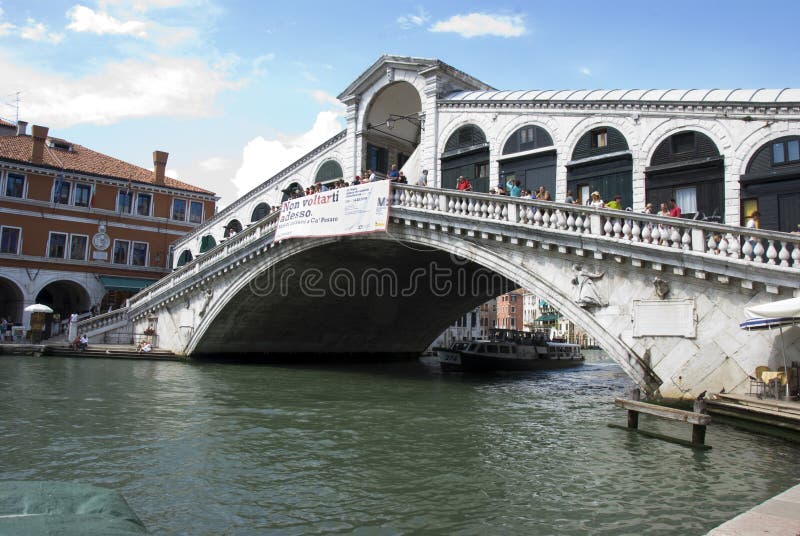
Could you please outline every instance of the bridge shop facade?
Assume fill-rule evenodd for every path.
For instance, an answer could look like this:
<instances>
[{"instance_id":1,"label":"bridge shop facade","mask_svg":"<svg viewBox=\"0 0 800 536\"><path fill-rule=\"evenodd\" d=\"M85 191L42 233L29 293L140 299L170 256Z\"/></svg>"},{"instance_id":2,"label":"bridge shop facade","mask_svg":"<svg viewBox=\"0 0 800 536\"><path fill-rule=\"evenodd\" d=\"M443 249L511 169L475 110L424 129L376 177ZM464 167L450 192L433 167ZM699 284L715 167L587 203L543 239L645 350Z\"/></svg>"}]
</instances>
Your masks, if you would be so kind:
<instances>
[{"instance_id":1,"label":"bridge shop facade","mask_svg":"<svg viewBox=\"0 0 800 536\"><path fill-rule=\"evenodd\" d=\"M469 177L475 191L483 192L510 179L519 180L525 189L546 187L556 201L565 200L568 190L583 203L594 189L607 201L620 194L623 206L636 211L675 198L686 216L743 226L756 209L761 213L761 228L797 232L800 217L800 89L718 90L499 90L439 60L385 55L380 58L337 96L346 106L346 129L237 200L178 245L178 250L199 254L202 240L219 242L233 231L256 221L298 187L340 178L349 181L370 169L384 175L391 164L397 164L413 184L427 168L428 185L454 189L457 176Z\"/></svg>"}]
</instances>

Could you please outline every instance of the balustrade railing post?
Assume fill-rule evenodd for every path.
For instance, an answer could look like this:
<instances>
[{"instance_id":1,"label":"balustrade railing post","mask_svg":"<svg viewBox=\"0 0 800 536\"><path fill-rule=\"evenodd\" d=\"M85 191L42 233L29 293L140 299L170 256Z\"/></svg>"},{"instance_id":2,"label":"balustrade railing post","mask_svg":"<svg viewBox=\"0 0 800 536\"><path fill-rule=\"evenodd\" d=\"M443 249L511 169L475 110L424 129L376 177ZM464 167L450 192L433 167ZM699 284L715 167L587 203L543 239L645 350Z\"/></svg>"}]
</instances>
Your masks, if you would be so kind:
<instances>
[{"instance_id":1,"label":"balustrade railing post","mask_svg":"<svg viewBox=\"0 0 800 536\"><path fill-rule=\"evenodd\" d=\"M507 204L507 218L509 222L516 223L519 221L518 212L519 208L520 208L518 204L514 202L509 200Z\"/></svg>"},{"instance_id":2,"label":"balustrade railing post","mask_svg":"<svg viewBox=\"0 0 800 536\"><path fill-rule=\"evenodd\" d=\"M691 247L692 251L702 252L706 251L706 247L705 234L703 230L694 228L691 231Z\"/></svg>"}]
</instances>

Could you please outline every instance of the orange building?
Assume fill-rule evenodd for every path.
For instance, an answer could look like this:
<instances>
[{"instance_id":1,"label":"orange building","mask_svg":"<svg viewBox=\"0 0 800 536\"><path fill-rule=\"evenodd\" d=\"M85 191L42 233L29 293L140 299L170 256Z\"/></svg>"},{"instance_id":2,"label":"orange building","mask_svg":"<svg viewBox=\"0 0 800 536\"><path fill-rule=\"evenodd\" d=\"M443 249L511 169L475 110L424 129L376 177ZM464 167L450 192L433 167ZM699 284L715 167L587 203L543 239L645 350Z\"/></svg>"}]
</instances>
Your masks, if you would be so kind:
<instances>
[{"instance_id":1,"label":"orange building","mask_svg":"<svg viewBox=\"0 0 800 536\"><path fill-rule=\"evenodd\" d=\"M496 325L497 328L506 329L523 330L523 299L524 289L518 289L509 293L496 297L497 304Z\"/></svg>"},{"instance_id":2,"label":"orange building","mask_svg":"<svg viewBox=\"0 0 800 536\"><path fill-rule=\"evenodd\" d=\"M32 303L43 303L55 310L55 318L48 318L47 327L72 313L86 313L95 306L102 311L121 305L125 298L163 276L171 265L171 243L213 216L217 199L214 193L165 176L167 152L153 152L154 171L135 166L68 141L48 136L47 127L33 126L31 135L27 134L27 124L21 121L11 129L7 123L0 126L0 316L15 324L27 325L30 316L23 309Z\"/></svg>"}]
</instances>

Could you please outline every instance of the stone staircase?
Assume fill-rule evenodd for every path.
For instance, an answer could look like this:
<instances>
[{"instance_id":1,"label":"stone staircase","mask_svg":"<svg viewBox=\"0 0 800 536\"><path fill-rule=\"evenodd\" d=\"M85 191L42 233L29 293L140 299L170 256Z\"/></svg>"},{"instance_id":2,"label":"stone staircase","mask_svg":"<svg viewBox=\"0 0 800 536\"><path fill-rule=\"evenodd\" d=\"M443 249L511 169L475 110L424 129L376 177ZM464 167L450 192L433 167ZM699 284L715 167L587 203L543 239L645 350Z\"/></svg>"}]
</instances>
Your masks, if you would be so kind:
<instances>
[{"instance_id":1,"label":"stone staircase","mask_svg":"<svg viewBox=\"0 0 800 536\"><path fill-rule=\"evenodd\" d=\"M74 351L69 345L46 345L41 355L59 357L100 358L123 359L153 360L168 361L182 361L184 359L167 350L154 348L151 352L144 353L136 351L136 347L132 345L91 345L85 350Z\"/></svg>"}]
</instances>

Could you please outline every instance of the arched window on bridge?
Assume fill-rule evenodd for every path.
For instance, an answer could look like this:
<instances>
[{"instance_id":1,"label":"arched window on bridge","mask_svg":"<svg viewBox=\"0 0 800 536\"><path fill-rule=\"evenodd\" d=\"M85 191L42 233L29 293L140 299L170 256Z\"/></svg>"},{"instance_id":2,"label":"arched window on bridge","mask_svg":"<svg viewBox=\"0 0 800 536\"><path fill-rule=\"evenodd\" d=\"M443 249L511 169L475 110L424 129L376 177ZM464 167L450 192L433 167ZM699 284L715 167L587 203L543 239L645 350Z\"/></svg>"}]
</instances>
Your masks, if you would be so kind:
<instances>
[{"instance_id":1,"label":"arched window on bridge","mask_svg":"<svg viewBox=\"0 0 800 536\"><path fill-rule=\"evenodd\" d=\"M741 189L741 224L745 225L752 217L752 213L758 210L761 215L759 224L760 228L788 232L800 232L800 135L778 137L766 143L758 149L748 163L746 173L740 177Z\"/></svg>"},{"instance_id":2,"label":"arched window on bridge","mask_svg":"<svg viewBox=\"0 0 800 536\"><path fill-rule=\"evenodd\" d=\"M227 224L224 229L224 238L228 238L232 237L241 232L243 228L241 223L238 220L234 219Z\"/></svg>"},{"instance_id":3,"label":"arched window on bridge","mask_svg":"<svg viewBox=\"0 0 800 536\"><path fill-rule=\"evenodd\" d=\"M293 182L282 191L283 194L281 202L285 202L285 201L294 197L303 196L305 191L305 190L298 182Z\"/></svg>"},{"instance_id":4,"label":"arched window on bridge","mask_svg":"<svg viewBox=\"0 0 800 536\"><path fill-rule=\"evenodd\" d=\"M201 238L200 248L199 249L199 253L204 253L215 247L217 245L216 241L212 235L206 235Z\"/></svg>"},{"instance_id":5,"label":"arched window on bridge","mask_svg":"<svg viewBox=\"0 0 800 536\"><path fill-rule=\"evenodd\" d=\"M184 250L180 255L178 259L177 266L180 267L192 261L193 259L192 253L188 250Z\"/></svg>"},{"instance_id":6,"label":"arched window on bridge","mask_svg":"<svg viewBox=\"0 0 800 536\"><path fill-rule=\"evenodd\" d=\"M473 191L480 192L489 192L489 144L484 133L478 126L469 124L461 127L451 135L446 144L441 158L442 168L442 187L455 189L458 177L463 175L471 183Z\"/></svg>"},{"instance_id":7,"label":"arched window on bridge","mask_svg":"<svg viewBox=\"0 0 800 536\"><path fill-rule=\"evenodd\" d=\"M256 222L263 218L269 214L271 209L267 203L262 202L255 207L251 216L251 222Z\"/></svg>"},{"instance_id":8,"label":"arched window on bridge","mask_svg":"<svg viewBox=\"0 0 800 536\"><path fill-rule=\"evenodd\" d=\"M315 183L321 183L327 185L329 185L335 181L343 178L343 172L339 163L334 160L328 160L321 165L315 177Z\"/></svg>"},{"instance_id":9,"label":"arched window on bridge","mask_svg":"<svg viewBox=\"0 0 800 536\"><path fill-rule=\"evenodd\" d=\"M567 187L581 203L586 204L590 193L597 190L604 201L612 201L616 195L622 196L622 208L633 207L632 174L632 158L627 141L620 131L608 126L600 126L586 132L578 141L573 151L567 171Z\"/></svg>"},{"instance_id":10,"label":"arched window on bridge","mask_svg":"<svg viewBox=\"0 0 800 536\"><path fill-rule=\"evenodd\" d=\"M515 131L508 139L503 148L503 153L500 159L500 182L503 187L508 180L519 180L521 188L534 192L539 186L544 186L554 200L556 191L556 153L552 138L548 132L541 127L534 125L527 125ZM551 150L541 151L531 154L526 152L550 147Z\"/></svg>"},{"instance_id":11,"label":"arched window on bridge","mask_svg":"<svg viewBox=\"0 0 800 536\"><path fill-rule=\"evenodd\" d=\"M723 157L713 141L703 133L688 130L676 133L663 140L655 149L649 165L645 170L646 178L645 182L646 200L656 207L674 198L682 211L682 215L689 217L701 215L719 223L724 217L724 166Z\"/></svg>"}]
</instances>

